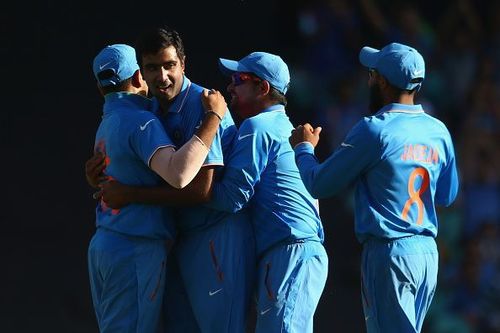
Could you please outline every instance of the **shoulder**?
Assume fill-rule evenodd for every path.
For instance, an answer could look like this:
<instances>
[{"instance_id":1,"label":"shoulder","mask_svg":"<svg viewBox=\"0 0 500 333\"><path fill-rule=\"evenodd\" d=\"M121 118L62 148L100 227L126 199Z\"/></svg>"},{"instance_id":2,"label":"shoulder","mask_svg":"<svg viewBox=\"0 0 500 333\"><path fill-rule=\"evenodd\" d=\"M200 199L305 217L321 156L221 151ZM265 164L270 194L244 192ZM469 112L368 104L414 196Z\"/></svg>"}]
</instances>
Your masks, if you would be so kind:
<instances>
[{"instance_id":1,"label":"shoulder","mask_svg":"<svg viewBox=\"0 0 500 333\"><path fill-rule=\"evenodd\" d=\"M443 122L439 119L429 114L425 113L424 112L425 117L426 117L435 124L435 126L439 128L443 131L447 133L449 133L449 131L447 127L444 122Z\"/></svg>"},{"instance_id":2,"label":"shoulder","mask_svg":"<svg viewBox=\"0 0 500 333\"><path fill-rule=\"evenodd\" d=\"M379 136L382 131L384 127L384 121L380 117L374 116L368 116L364 117L354 125L350 132L356 134L374 138Z\"/></svg>"},{"instance_id":3,"label":"shoulder","mask_svg":"<svg viewBox=\"0 0 500 333\"><path fill-rule=\"evenodd\" d=\"M206 88L198 84L191 81L190 94L194 95L198 95L202 93L205 88L206 90Z\"/></svg>"}]
</instances>

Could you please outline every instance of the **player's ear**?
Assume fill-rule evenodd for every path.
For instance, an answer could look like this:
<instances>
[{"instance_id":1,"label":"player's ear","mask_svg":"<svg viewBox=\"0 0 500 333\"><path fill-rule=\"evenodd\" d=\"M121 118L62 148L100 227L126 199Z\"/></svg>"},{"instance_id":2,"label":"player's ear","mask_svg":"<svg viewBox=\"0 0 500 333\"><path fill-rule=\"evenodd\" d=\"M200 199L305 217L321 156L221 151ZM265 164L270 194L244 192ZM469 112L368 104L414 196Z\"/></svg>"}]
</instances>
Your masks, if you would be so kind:
<instances>
[{"instance_id":1,"label":"player's ear","mask_svg":"<svg viewBox=\"0 0 500 333\"><path fill-rule=\"evenodd\" d=\"M270 93L271 86L270 85L268 81L264 80L262 80L259 84L259 88L260 92L262 95L266 95Z\"/></svg>"},{"instance_id":2,"label":"player's ear","mask_svg":"<svg viewBox=\"0 0 500 333\"><path fill-rule=\"evenodd\" d=\"M180 59L182 71L183 73L185 72L185 68L186 56L183 56L182 59Z\"/></svg>"},{"instance_id":3,"label":"player's ear","mask_svg":"<svg viewBox=\"0 0 500 333\"><path fill-rule=\"evenodd\" d=\"M131 79L131 84L136 88L141 88L145 83L144 81L140 70L136 70Z\"/></svg>"}]
</instances>

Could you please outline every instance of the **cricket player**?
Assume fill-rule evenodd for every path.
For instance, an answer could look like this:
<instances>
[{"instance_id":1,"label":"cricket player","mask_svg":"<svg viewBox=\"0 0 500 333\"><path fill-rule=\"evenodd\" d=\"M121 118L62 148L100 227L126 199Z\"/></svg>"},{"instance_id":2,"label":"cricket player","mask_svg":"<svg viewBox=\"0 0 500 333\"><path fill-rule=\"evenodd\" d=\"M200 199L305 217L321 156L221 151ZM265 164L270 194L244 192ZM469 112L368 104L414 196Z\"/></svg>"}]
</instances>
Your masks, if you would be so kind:
<instances>
[{"instance_id":1,"label":"cricket player","mask_svg":"<svg viewBox=\"0 0 500 333\"><path fill-rule=\"evenodd\" d=\"M160 184L162 179L177 188L185 187L196 175L206 157L226 107L223 96L214 91L211 97L206 90L203 97L219 102L213 109L214 114L207 114L196 135L192 135L186 144L177 151L158 119L149 110L151 101L147 97L148 88L139 70L134 49L126 44L115 44L104 48L94 59L93 70L98 86L105 99L102 120L96 133L95 150L105 154L105 168L102 173L109 179L115 179L127 184L150 186ZM109 208L102 199L96 207L96 232L89 245L88 260L92 297L100 332L158 332L164 289L167 254L166 241L172 241L174 233L173 219L169 208L158 206L134 204L118 209Z\"/></svg>"},{"instance_id":2,"label":"cricket player","mask_svg":"<svg viewBox=\"0 0 500 333\"><path fill-rule=\"evenodd\" d=\"M200 171L193 181L183 190L161 187L129 187L114 181L103 184L103 193L111 207L118 208L133 203L159 204L173 206L185 206L176 209L178 236L172 252L176 259L183 284L179 285L175 276L168 277L166 303L166 332L184 332L223 333L244 332L255 273L255 243L248 210L232 213L217 211L199 203L209 201L213 179L219 175L237 131L230 114L226 113L222 119L213 143ZM211 113L216 105L207 99L205 107L200 100L203 88L185 77L185 57L183 44L178 32L169 28L160 28L145 33L139 40L137 48L142 72L153 96L153 111L158 117L175 144L179 146L187 142L200 125L206 113ZM184 287L189 301L188 309L179 291ZM195 320L188 317L191 310ZM89 177L96 178L95 173Z\"/></svg>"},{"instance_id":3,"label":"cricket player","mask_svg":"<svg viewBox=\"0 0 500 333\"><path fill-rule=\"evenodd\" d=\"M290 81L288 66L279 56L264 52L254 52L238 61L220 59L220 70L232 79L227 89L231 96L230 108L243 119L226 166L223 178L213 186L210 207L227 212L237 212L248 207L252 214L252 222L255 234L258 260L257 285L257 311L256 332L262 333L277 332L290 332L302 333L313 332L313 316L326 282L328 267L328 258L323 244L324 235L316 201L308 193L301 179L288 138L293 127L285 111L287 102L285 97Z\"/></svg>"},{"instance_id":4,"label":"cricket player","mask_svg":"<svg viewBox=\"0 0 500 333\"><path fill-rule=\"evenodd\" d=\"M454 149L450 133L442 122L425 113L421 105L414 104L414 98L421 86L425 76L425 65L423 57L414 48L398 43L391 43L380 50L369 47L362 48L359 55L360 61L369 70L370 108L374 114L361 120L349 132L344 141L326 161L320 164L314 155L314 147L318 144L321 128L313 128L308 124L298 127L293 131L290 141L295 150L296 160L302 178L309 192L316 198L324 198L341 192L350 184L355 183L355 234L363 246L361 269L362 299L367 331L371 333L420 332L426 314L436 289L438 268L438 253L435 241L438 229L435 205L449 206L455 199L458 189L458 180Z\"/></svg>"}]
</instances>

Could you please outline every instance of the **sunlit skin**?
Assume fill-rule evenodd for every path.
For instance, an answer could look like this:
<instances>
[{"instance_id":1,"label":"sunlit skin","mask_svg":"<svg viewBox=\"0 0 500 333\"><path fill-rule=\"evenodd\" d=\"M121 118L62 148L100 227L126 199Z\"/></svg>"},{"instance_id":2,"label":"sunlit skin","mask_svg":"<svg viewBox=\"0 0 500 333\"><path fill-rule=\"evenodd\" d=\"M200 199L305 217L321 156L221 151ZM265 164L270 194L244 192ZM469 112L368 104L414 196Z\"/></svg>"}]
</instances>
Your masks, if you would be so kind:
<instances>
[{"instance_id":1,"label":"sunlit skin","mask_svg":"<svg viewBox=\"0 0 500 333\"><path fill-rule=\"evenodd\" d=\"M231 96L230 109L235 111L241 119L246 119L254 116L260 113L264 109L272 104L267 100L266 96L268 95L270 87L268 81L262 81L246 80L236 86L233 79L226 89Z\"/></svg>"},{"instance_id":2,"label":"sunlit skin","mask_svg":"<svg viewBox=\"0 0 500 333\"><path fill-rule=\"evenodd\" d=\"M142 73L152 95L156 97L158 100L162 109L166 111L175 98L180 93L182 86L185 67L185 59L180 59L174 46L170 46L161 50L155 54L146 54L142 55Z\"/></svg>"}]
</instances>

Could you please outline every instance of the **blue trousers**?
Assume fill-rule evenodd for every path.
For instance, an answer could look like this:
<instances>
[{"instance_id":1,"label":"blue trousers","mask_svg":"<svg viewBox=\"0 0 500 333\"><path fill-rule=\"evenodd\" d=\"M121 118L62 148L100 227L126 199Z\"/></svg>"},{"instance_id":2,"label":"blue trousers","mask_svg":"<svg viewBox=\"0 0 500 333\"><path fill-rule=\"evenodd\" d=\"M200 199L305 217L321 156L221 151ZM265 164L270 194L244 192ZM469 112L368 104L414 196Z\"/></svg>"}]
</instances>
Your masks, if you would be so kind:
<instances>
[{"instance_id":1,"label":"blue trousers","mask_svg":"<svg viewBox=\"0 0 500 333\"><path fill-rule=\"evenodd\" d=\"M134 237L128 237L102 228L98 228L90 243L88 251L88 263L92 298L100 333L117 332L135 332L154 333L158 332L165 285L167 250L165 240L157 240Z\"/></svg>"},{"instance_id":2,"label":"blue trousers","mask_svg":"<svg viewBox=\"0 0 500 333\"><path fill-rule=\"evenodd\" d=\"M438 269L438 253L435 241L432 237L418 235L389 241L383 240L371 240L365 243L363 247L361 272L362 276L362 300L366 325L368 333L401 333L420 332L425 316L430 305L436 289Z\"/></svg>"},{"instance_id":3,"label":"blue trousers","mask_svg":"<svg viewBox=\"0 0 500 333\"><path fill-rule=\"evenodd\" d=\"M257 314L256 333L286 332L291 333L313 333L313 317L326 282L328 271L328 256L322 244L316 241L307 241L278 246L270 250L259 260L258 269L257 292Z\"/></svg>"},{"instance_id":4,"label":"blue trousers","mask_svg":"<svg viewBox=\"0 0 500 333\"><path fill-rule=\"evenodd\" d=\"M176 251L179 267L184 284L195 317L201 333L244 333L246 325L250 299L255 277L255 240L249 217L246 212L240 212L230 216L224 221L203 230L184 235L179 238Z\"/></svg>"}]
</instances>

